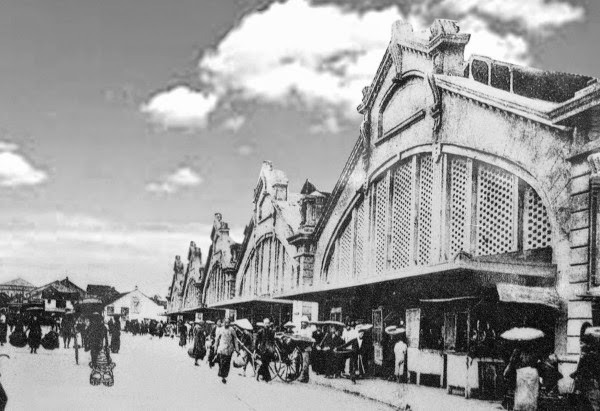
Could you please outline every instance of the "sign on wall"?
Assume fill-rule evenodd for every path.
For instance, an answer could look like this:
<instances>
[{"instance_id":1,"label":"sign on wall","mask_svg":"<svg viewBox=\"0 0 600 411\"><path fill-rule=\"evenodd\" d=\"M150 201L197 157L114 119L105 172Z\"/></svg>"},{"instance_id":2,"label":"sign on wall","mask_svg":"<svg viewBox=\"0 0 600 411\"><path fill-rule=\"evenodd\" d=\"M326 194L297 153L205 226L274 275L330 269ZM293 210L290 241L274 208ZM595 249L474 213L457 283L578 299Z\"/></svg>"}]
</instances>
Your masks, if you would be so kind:
<instances>
[{"instance_id":1,"label":"sign on wall","mask_svg":"<svg viewBox=\"0 0 600 411\"><path fill-rule=\"evenodd\" d=\"M421 311L418 307L414 309L406 309L406 333L408 342L408 346L412 348L419 348L420 322Z\"/></svg>"},{"instance_id":2,"label":"sign on wall","mask_svg":"<svg viewBox=\"0 0 600 411\"><path fill-rule=\"evenodd\" d=\"M138 296L132 296L131 301L131 312L135 314L139 314L140 312L141 306L141 302Z\"/></svg>"}]
</instances>

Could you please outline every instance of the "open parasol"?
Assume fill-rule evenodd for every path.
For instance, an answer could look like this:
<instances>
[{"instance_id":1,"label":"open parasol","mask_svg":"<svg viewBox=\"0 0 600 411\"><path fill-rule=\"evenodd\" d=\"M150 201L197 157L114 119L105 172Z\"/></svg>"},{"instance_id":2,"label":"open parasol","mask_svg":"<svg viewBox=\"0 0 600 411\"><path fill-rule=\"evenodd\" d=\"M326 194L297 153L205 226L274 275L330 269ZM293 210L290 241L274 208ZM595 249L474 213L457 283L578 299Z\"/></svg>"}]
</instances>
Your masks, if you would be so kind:
<instances>
[{"instance_id":1,"label":"open parasol","mask_svg":"<svg viewBox=\"0 0 600 411\"><path fill-rule=\"evenodd\" d=\"M356 328L357 331L368 331L372 329L373 327L373 325L371 324L359 324L361 325L357 325Z\"/></svg>"},{"instance_id":2,"label":"open parasol","mask_svg":"<svg viewBox=\"0 0 600 411\"><path fill-rule=\"evenodd\" d=\"M406 332L405 328L400 327L393 325L392 325L385 328L385 332L389 335L393 336L405 333Z\"/></svg>"},{"instance_id":3,"label":"open parasol","mask_svg":"<svg viewBox=\"0 0 600 411\"><path fill-rule=\"evenodd\" d=\"M240 319L239 319L233 322L233 325L245 330L252 331L253 329L252 325L248 319L244 318Z\"/></svg>"},{"instance_id":4,"label":"open parasol","mask_svg":"<svg viewBox=\"0 0 600 411\"><path fill-rule=\"evenodd\" d=\"M330 320L328 321L324 321L323 324L326 325L331 325L336 326L345 327L345 325L344 323L339 321Z\"/></svg>"},{"instance_id":5,"label":"open parasol","mask_svg":"<svg viewBox=\"0 0 600 411\"><path fill-rule=\"evenodd\" d=\"M290 321L286 322L283 326L285 328L294 327L294 328L296 327L294 323Z\"/></svg>"},{"instance_id":6,"label":"open parasol","mask_svg":"<svg viewBox=\"0 0 600 411\"><path fill-rule=\"evenodd\" d=\"M526 327L515 327L501 334L501 338L512 341L530 341L542 338L545 336L544 332L538 329Z\"/></svg>"}]
</instances>

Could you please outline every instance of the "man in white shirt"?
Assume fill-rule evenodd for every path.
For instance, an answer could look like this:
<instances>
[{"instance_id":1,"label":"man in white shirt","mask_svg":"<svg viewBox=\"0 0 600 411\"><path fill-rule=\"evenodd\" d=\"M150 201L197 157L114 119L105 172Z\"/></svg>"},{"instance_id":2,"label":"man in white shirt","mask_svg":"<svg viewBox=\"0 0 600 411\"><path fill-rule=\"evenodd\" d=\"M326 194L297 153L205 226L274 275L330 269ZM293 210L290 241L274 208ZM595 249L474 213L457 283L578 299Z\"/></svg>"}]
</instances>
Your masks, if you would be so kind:
<instances>
[{"instance_id":1,"label":"man in white shirt","mask_svg":"<svg viewBox=\"0 0 600 411\"><path fill-rule=\"evenodd\" d=\"M312 347L308 346L302 353L302 365L303 363L302 373L299 381L305 383L309 383L309 373L310 359L310 355L312 351ZM312 339L312 331L308 324L309 320L307 316L302 316L301 321L301 327L298 334L304 337Z\"/></svg>"}]
</instances>

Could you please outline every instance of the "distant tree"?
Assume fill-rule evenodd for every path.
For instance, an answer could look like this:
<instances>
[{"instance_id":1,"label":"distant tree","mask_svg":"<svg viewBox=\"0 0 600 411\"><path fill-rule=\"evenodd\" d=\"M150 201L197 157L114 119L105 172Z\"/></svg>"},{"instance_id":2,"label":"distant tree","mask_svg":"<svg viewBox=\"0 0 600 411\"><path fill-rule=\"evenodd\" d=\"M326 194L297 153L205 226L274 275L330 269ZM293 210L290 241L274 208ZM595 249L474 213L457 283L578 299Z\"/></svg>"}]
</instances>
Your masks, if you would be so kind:
<instances>
[{"instance_id":1,"label":"distant tree","mask_svg":"<svg viewBox=\"0 0 600 411\"><path fill-rule=\"evenodd\" d=\"M156 294L150 299L153 301L157 304L163 306L165 309L167 305L167 303L166 299L157 294Z\"/></svg>"}]
</instances>

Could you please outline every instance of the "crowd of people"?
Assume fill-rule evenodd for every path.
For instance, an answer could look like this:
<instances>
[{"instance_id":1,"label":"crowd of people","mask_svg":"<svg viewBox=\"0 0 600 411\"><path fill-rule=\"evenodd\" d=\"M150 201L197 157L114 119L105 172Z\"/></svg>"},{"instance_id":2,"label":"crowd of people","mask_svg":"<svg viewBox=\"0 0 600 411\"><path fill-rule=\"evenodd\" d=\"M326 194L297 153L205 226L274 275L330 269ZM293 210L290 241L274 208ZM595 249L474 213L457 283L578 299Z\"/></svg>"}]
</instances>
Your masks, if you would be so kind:
<instances>
[{"instance_id":1,"label":"crowd of people","mask_svg":"<svg viewBox=\"0 0 600 411\"><path fill-rule=\"evenodd\" d=\"M286 335L301 338L304 343L298 359L298 380L305 383L309 381L309 369L328 378L339 378L344 377L356 382L356 378L364 377L367 373L373 350L373 345L371 333L372 326L349 321L345 324L334 322L311 322L305 315L301 320L299 329L295 330L296 326L290 322L282 326L276 326L267 318L257 323L255 327L239 327L236 321L233 327L230 319L219 320L215 323L211 321L198 321L194 323L185 323L180 321L176 324L179 346L185 348L189 341L193 344L187 353L193 358L196 366L205 358L211 368L218 364L220 378L226 383L233 357L234 365L240 368L245 377L248 365L258 365L255 374L257 381L269 382L272 377L268 365L275 360L276 339ZM403 327L389 327L386 331L396 341L395 350L398 358L396 362L396 373L398 381L406 381L406 345ZM259 361L252 362L253 357Z\"/></svg>"}]
</instances>

